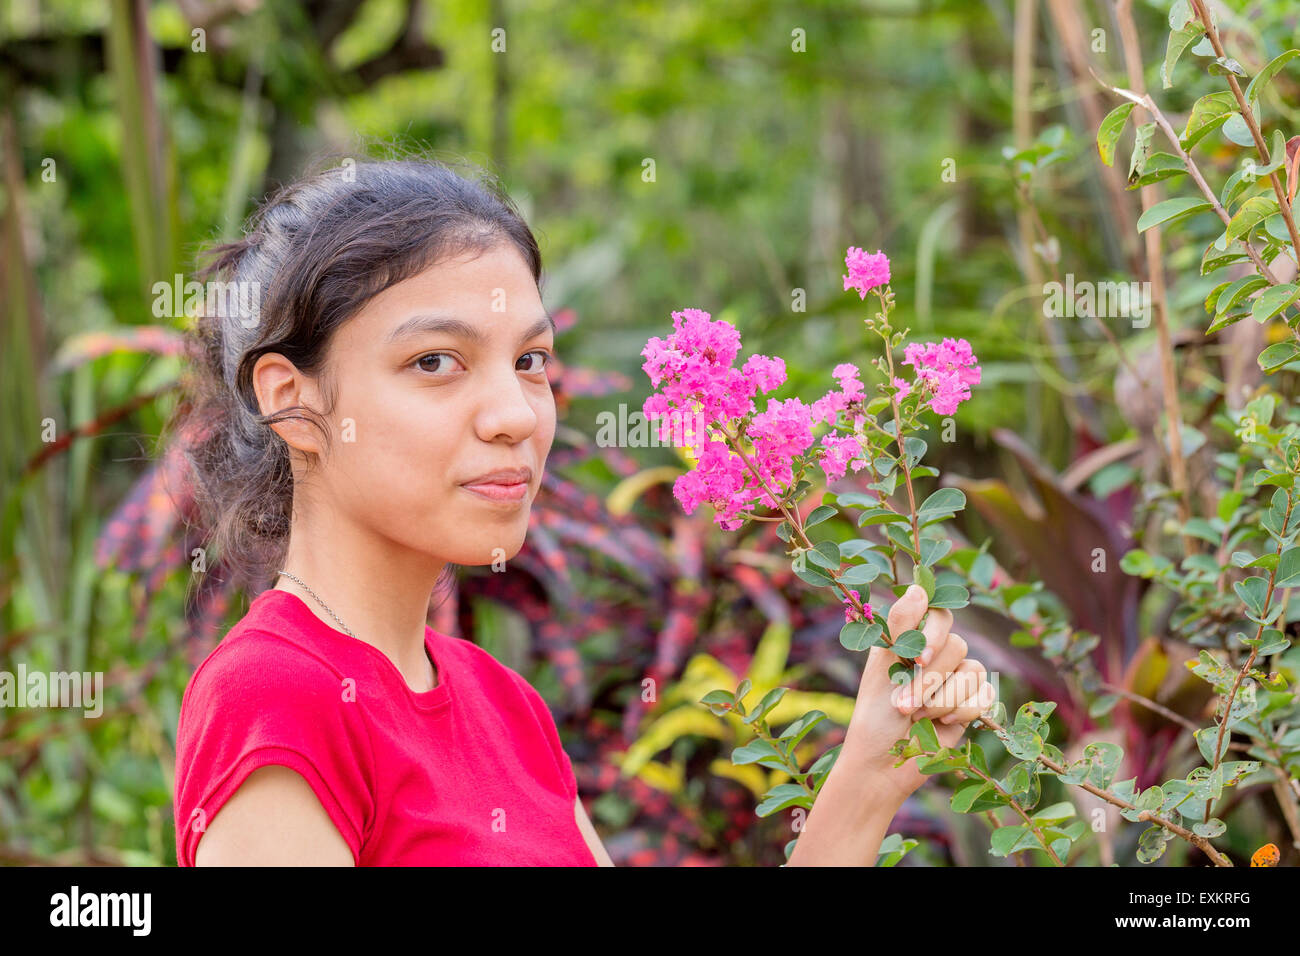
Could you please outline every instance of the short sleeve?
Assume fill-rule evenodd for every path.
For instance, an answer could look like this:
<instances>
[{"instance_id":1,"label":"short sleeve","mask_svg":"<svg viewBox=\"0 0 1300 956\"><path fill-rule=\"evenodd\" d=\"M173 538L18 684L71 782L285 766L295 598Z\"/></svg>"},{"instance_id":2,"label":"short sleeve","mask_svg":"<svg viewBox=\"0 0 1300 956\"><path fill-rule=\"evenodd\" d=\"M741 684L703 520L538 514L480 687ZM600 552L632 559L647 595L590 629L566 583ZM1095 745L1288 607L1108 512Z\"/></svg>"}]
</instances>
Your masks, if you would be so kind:
<instances>
[{"instance_id":1,"label":"short sleeve","mask_svg":"<svg viewBox=\"0 0 1300 956\"><path fill-rule=\"evenodd\" d=\"M308 651L270 634L246 633L237 641L220 645L193 676L183 699L178 728L174 810L178 865L193 866L197 847L207 825L253 771L267 765L285 766L299 773L309 785L359 863L361 848L374 808L369 778L373 762L362 716L340 676Z\"/></svg>"},{"instance_id":2,"label":"short sleeve","mask_svg":"<svg viewBox=\"0 0 1300 956\"><path fill-rule=\"evenodd\" d=\"M556 724L549 708L538 691L520 676L519 681L552 750L562 779L568 791L570 798L576 800L578 791L576 779L570 758L563 749Z\"/></svg>"}]
</instances>

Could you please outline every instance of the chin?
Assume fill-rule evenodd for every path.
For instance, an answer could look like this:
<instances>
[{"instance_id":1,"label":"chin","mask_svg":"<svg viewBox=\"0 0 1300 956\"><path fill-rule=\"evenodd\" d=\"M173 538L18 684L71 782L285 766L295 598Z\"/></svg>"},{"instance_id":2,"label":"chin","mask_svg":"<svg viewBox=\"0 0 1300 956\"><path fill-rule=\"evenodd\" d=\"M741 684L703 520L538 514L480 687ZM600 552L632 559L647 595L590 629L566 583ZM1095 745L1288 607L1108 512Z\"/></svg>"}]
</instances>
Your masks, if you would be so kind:
<instances>
[{"instance_id":1,"label":"chin","mask_svg":"<svg viewBox=\"0 0 1300 956\"><path fill-rule=\"evenodd\" d=\"M467 545L462 542L453 553L441 555L444 559L452 563L466 567L485 566L507 562L515 558L522 549L524 537L521 535L490 539L485 536L481 541Z\"/></svg>"}]
</instances>

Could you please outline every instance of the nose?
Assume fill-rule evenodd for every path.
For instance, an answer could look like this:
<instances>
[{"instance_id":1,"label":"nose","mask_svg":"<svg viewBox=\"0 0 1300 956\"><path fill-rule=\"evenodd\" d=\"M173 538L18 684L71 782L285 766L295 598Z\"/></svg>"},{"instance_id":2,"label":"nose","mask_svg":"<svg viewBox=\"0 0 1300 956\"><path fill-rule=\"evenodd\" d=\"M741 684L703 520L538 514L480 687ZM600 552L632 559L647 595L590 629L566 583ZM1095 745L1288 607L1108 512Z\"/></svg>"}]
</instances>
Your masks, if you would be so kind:
<instances>
[{"instance_id":1,"label":"nose","mask_svg":"<svg viewBox=\"0 0 1300 956\"><path fill-rule=\"evenodd\" d=\"M504 371L494 368L493 373L483 377L474 428L481 441L492 442L504 439L513 444L527 439L535 430L539 422L539 414L534 404L541 397L539 388L535 386L530 389L511 364L501 363ZM550 390L545 389L545 400L553 402Z\"/></svg>"}]
</instances>

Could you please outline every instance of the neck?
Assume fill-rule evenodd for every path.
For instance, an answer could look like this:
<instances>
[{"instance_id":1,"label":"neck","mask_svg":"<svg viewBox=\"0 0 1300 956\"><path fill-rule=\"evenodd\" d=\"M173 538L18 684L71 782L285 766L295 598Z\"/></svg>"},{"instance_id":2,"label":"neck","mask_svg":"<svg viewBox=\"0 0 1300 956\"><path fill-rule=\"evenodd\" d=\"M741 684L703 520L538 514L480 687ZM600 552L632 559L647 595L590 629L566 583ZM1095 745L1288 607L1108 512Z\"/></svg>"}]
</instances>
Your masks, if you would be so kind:
<instances>
[{"instance_id":1,"label":"neck","mask_svg":"<svg viewBox=\"0 0 1300 956\"><path fill-rule=\"evenodd\" d=\"M289 578L278 576L275 587L298 595L321 621L337 629L337 623L318 602L323 600L358 639L370 644L388 656L412 688L420 691L430 688L432 671L425 649L425 632L430 596L445 563L351 524L337 509L304 509L295 509L287 553L280 567L296 575L319 596L319 601Z\"/></svg>"}]
</instances>

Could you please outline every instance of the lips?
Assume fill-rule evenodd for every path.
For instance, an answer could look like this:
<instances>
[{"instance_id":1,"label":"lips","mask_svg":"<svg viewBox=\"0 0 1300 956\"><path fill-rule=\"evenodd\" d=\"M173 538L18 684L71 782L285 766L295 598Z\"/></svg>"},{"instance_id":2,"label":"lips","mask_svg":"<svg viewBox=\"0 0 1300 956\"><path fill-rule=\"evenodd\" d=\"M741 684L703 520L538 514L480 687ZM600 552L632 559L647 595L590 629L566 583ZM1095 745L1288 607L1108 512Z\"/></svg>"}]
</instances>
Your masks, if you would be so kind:
<instances>
[{"instance_id":1,"label":"lips","mask_svg":"<svg viewBox=\"0 0 1300 956\"><path fill-rule=\"evenodd\" d=\"M533 472L528 468L499 469L482 475L461 484L467 491L494 501L517 502L526 497Z\"/></svg>"}]
</instances>

